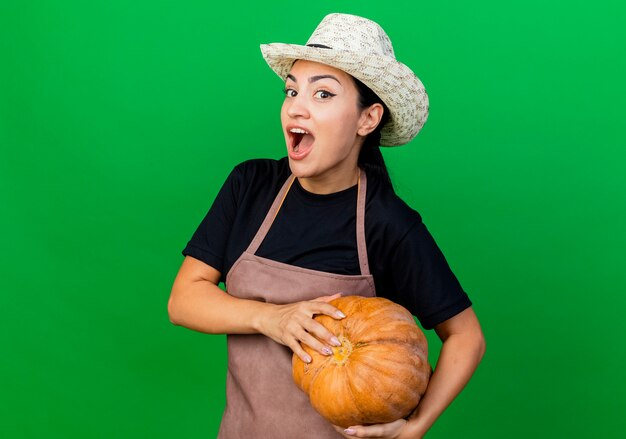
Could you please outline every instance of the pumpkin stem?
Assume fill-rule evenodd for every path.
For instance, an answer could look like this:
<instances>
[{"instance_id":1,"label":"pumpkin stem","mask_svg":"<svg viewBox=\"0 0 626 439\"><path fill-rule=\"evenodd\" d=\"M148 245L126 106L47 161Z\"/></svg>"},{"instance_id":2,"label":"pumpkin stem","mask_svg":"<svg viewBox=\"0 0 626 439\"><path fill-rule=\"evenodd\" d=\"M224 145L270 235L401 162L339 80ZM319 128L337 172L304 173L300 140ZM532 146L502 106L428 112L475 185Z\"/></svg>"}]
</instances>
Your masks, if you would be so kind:
<instances>
[{"instance_id":1,"label":"pumpkin stem","mask_svg":"<svg viewBox=\"0 0 626 439\"><path fill-rule=\"evenodd\" d=\"M333 356L332 358L335 364L342 365L346 363L353 349L352 343L348 339L343 336L339 336L338 338L342 346L337 347L333 347Z\"/></svg>"}]
</instances>

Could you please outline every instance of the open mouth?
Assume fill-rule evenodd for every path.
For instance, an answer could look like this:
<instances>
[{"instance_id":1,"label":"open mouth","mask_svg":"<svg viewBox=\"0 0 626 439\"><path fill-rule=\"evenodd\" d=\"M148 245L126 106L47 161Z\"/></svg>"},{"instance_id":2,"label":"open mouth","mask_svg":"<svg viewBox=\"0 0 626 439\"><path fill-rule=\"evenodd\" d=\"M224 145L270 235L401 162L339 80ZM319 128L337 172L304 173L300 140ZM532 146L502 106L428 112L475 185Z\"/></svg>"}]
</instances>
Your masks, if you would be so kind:
<instances>
[{"instance_id":1,"label":"open mouth","mask_svg":"<svg viewBox=\"0 0 626 439\"><path fill-rule=\"evenodd\" d=\"M289 140L289 147L291 151L297 154L303 154L310 149L314 141L314 136L306 130L299 128L292 128L288 130Z\"/></svg>"}]
</instances>

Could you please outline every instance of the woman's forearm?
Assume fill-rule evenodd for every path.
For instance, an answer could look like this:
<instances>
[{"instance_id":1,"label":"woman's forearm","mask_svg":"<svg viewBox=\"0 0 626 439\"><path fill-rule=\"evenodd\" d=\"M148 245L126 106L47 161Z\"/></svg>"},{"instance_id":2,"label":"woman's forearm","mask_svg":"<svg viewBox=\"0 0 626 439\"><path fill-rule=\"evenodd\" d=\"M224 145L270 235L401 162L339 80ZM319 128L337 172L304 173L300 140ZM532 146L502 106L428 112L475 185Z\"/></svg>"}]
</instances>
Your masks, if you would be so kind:
<instances>
[{"instance_id":1,"label":"woman's forearm","mask_svg":"<svg viewBox=\"0 0 626 439\"><path fill-rule=\"evenodd\" d=\"M485 344L482 333L472 334L452 334L443 343L435 370L429 382L428 388L416 410L411 416L407 428L411 433L410 437L421 438L430 428L436 420L462 390L469 380L483 357L485 350Z\"/></svg>"},{"instance_id":2,"label":"woman's forearm","mask_svg":"<svg viewBox=\"0 0 626 439\"><path fill-rule=\"evenodd\" d=\"M272 305L262 302L237 298L223 291L214 282L198 280L174 286L168 305L169 318L172 323L205 333L216 334L230 333L235 334L250 334L259 332L259 318Z\"/></svg>"},{"instance_id":3,"label":"woman's forearm","mask_svg":"<svg viewBox=\"0 0 626 439\"><path fill-rule=\"evenodd\" d=\"M304 350L301 343L308 345L322 354L328 355L329 346L340 344L335 335L311 318L317 314L324 314L339 319L345 317L334 307L327 302L336 296L323 296L313 300L280 305L253 300L237 298L221 290L213 280L196 280L194 281L175 281L168 305L168 312L172 323L197 331L212 334L251 334L260 333L290 348L305 362L310 362L311 358Z\"/></svg>"}]
</instances>

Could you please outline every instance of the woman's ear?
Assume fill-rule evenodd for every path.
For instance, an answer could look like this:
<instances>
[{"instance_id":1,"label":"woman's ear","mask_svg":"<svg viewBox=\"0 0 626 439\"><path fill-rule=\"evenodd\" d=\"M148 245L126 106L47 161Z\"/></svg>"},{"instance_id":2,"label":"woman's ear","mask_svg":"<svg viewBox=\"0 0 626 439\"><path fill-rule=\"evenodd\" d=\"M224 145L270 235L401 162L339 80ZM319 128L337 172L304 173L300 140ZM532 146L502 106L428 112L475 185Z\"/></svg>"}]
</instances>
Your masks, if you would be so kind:
<instances>
[{"instance_id":1,"label":"woman's ear","mask_svg":"<svg viewBox=\"0 0 626 439\"><path fill-rule=\"evenodd\" d=\"M360 122L357 134L364 137L374 131L380 122L382 118L384 110L383 106L379 103L375 103L370 106L362 110Z\"/></svg>"}]
</instances>

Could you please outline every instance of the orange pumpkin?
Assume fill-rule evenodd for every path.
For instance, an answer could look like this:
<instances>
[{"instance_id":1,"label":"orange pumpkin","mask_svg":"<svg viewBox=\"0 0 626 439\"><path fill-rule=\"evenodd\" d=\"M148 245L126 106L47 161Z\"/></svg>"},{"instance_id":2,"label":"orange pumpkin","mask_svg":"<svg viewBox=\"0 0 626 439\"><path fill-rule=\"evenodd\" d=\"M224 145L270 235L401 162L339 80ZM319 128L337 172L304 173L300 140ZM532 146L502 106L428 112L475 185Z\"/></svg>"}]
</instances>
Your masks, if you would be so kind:
<instances>
[{"instance_id":1,"label":"orange pumpkin","mask_svg":"<svg viewBox=\"0 0 626 439\"><path fill-rule=\"evenodd\" d=\"M337 320L325 315L318 315L314 317L341 341L341 347L333 347L333 355L325 356L304 345L304 349L312 358L312 362L307 364L294 354L292 364L294 382L309 396L312 406L325 418L333 424L343 427L391 422L407 416L415 409L426 390L431 371L427 356L427 341L423 333L416 324L411 313L403 307L387 299L380 297L367 298L359 296L344 296L329 302L347 316L343 319Z\"/></svg>"}]
</instances>

